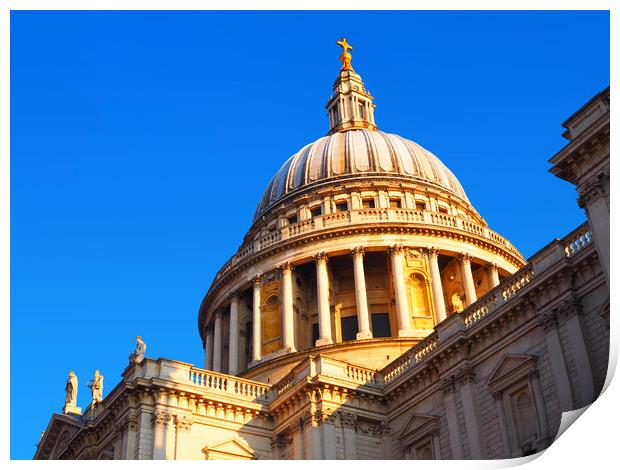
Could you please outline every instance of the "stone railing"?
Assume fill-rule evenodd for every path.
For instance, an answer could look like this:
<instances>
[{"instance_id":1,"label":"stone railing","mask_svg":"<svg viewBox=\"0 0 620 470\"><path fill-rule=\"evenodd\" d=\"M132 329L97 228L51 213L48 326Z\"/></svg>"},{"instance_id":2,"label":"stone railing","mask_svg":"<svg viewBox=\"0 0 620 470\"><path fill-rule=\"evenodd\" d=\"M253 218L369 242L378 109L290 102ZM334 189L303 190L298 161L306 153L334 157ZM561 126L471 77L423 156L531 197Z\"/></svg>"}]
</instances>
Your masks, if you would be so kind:
<instances>
[{"instance_id":1,"label":"stone railing","mask_svg":"<svg viewBox=\"0 0 620 470\"><path fill-rule=\"evenodd\" d=\"M439 342L437 332L433 332L404 354L381 370L381 374L383 377L383 382L387 384L392 382L410 368L423 362L425 357L438 346Z\"/></svg>"},{"instance_id":2,"label":"stone railing","mask_svg":"<svg viewBox=\"0 0 620 470\"><path fill-rule=\"evenodd\" d=\"M239 250L220 270L216 276L216 279L224 275L233 266L255 254L279 242L316 231L344 226L359 225L370 223L409 223L451 228L467 232L500 245L520 259L521 256L511 243L501 236L487 227L465 219L444 213L411 209L381 208L365 208L356 210L337 212L321 215L292 224L287 225L242 246Z\"/></svg>"},{"instance_id":3,"label":"stone railing","mask_svg":"<svg viewBox=\"0 0 620 470\"><path fill-rule=\"evenodd\" d=\"M351 381L359 384L366 385L379 385L380 381L378 380L377 371L372 369L364 368L363 367L350 364L347 364L346 369L346 377Z\"/></svg>"},{"instance_id":4,"label":"stone railing","mask_svg":"<svg viewBox=\"0 0 620 470\"><path fill-rule=\"evenodd\" d=\"M188 372L188 379L189 383L197 386L206 388L210 390L236 396L243 399L253 401L266 403L270 401L271 395L270 386L262 383L202 369L192 367Z\"/></svg>"},{"instance_id":5,"label":"stone railing","mask_svg":"<svg viewBox=\"0 0 620 470\"><path fill-rule=\"evenodd\" d=\"M591 233L588 228L581 226L578 231L573 232L563 239L564 245L564 251L567 257L574 256L578 252L579 252L592 243L592 238Z\"/></svg>"}]
</instances>

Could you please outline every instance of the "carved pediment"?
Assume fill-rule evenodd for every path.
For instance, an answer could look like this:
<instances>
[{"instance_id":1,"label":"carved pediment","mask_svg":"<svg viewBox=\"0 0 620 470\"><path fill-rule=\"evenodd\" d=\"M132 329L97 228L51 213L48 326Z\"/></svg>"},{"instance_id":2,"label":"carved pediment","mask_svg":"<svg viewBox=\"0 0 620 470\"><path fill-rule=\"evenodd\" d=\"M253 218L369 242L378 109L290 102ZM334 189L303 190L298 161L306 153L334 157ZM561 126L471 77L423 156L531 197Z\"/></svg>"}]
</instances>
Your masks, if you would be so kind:
<instances>
[{"instance_id":1,"label":"carved pediment","mask_svg":"<svg viewBox=\"0 0 620 470\"><path fill-rule=\"evenodd\" d=\"M204 453L207 460L250 460L257 459L253 451L245 441L240 438L232 438L206 447L201 451Z\"/></svg>"},{"instance_id":2,"label":"carved pediment","mask_svg":"<svg viewBox=\"0 0 620 470\"><path fill-rule=\"evenodd\" d=\"M398 437L403 446L407 446L421 439L430 434L438 432L439 428L439 417L437 416L418 414L413 414L403 429Z\"/></svg>"},{"instance_id":3,"label":"carved pediment","mask_svg":"<svg viewBox=\"0 0 620 470\"><path fill-rule=\"evenodd\" d=\"M81 422L78 418L66 415L54 414L46 430L42 435L36 452L34 458L36 460L57 459L60 454L65 450L67 445L73 436L78 432L81 427Z\"/></svg>"},{"instance_id":4,"label":"carved pediment","mask_svg":"<svg viewBox=\"0 0 620 470\"><path fill-rule=\"evenodd\" d=\"M536 356L526 355L512 355L510 354L503 357L495 367L489 377L488 384L494 392L498 392L508 387L518 381L524 378L536 373Z\"/></svg>"}]
</instances>

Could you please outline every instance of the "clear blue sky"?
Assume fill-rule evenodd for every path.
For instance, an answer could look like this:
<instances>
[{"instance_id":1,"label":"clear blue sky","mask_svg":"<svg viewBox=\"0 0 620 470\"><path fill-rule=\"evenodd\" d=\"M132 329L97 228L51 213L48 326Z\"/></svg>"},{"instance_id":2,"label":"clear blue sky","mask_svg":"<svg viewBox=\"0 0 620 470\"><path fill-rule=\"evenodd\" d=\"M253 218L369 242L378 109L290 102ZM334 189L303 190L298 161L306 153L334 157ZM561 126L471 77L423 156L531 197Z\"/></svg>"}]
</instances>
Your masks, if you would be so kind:
<instances>
[{"instance_id":1,"label":"clear blue sky","mask_svg":"<svg viewBox=\"0 0 620 470\"><path fill-rule=\"evenodd\" d=\"M345 35L353 46L353 65L375 97L377 123L382 130L408 137L435 153L457 175L474 205L493 228L508 238L527 256L584 221L573 187L549 174L547 160L564 145L561 123L591 97L609 84L609 14L602 12L12 12L11 21L11 458L31 458L52 413L62 409L67 372L75 369L80 381L78 401L83 408L90 402L86 383L98 367L105 376L105 393L117 385L138 333L146 339L149 357L164 356L201 365L203 358L197 327L198 307L216 271L239 246L263 189L274 172L295 150L327 133L327 119L324 107L339 69L337 39Z\"/></svg>"}]
</instances>

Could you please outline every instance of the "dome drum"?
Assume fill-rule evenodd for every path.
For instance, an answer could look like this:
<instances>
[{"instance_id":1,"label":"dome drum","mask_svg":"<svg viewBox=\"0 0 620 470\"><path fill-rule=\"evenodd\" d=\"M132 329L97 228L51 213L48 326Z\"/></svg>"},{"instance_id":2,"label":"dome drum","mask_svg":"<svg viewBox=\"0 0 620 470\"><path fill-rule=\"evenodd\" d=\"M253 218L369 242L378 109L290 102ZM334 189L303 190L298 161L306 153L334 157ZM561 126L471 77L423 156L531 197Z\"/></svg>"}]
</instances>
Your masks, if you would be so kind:
<instances>
[{"instance_id":1,"label":"dome drum","mask_svg":"<svg viewBox=\"0 0 620 470\"><path fill-rule=\"evenodd\" d=\"M380 369L403 350L433 335L435 326L496 289L503 280L523 267L526 261L507 239L493 231L471 204L458 179L436 156L413 141L379 130L374 122L374 100L344 54L343 67L327 105L330 127L329 134L305 146L286 161L269 182L256 208L253 223L236 254L219 270L201 306L198 322L205 349L205 369L262 379L286 374L295 364L310 354L330 354Z\"/></svg>"}]
</instances>

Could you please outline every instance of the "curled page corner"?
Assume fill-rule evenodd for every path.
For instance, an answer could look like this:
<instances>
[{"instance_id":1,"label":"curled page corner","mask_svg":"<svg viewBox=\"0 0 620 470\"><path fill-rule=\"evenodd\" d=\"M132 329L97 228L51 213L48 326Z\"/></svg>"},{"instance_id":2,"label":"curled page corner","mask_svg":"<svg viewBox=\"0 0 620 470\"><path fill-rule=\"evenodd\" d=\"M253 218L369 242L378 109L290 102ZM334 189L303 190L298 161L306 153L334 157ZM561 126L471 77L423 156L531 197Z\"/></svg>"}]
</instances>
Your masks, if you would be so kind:
<instances>
[{"instance_id":1,"label":"curled page corner","mask_svg":"<svg viewBox=\"0 0 620 470\"><path fill-rule=\"evenodd\" d=\"M590 406L591 406L591 404L575 410L567 411L562 412L561 420L559 428L557 433L553 441L554 442L584 413Z\"/></svg>"}]
</instances>

